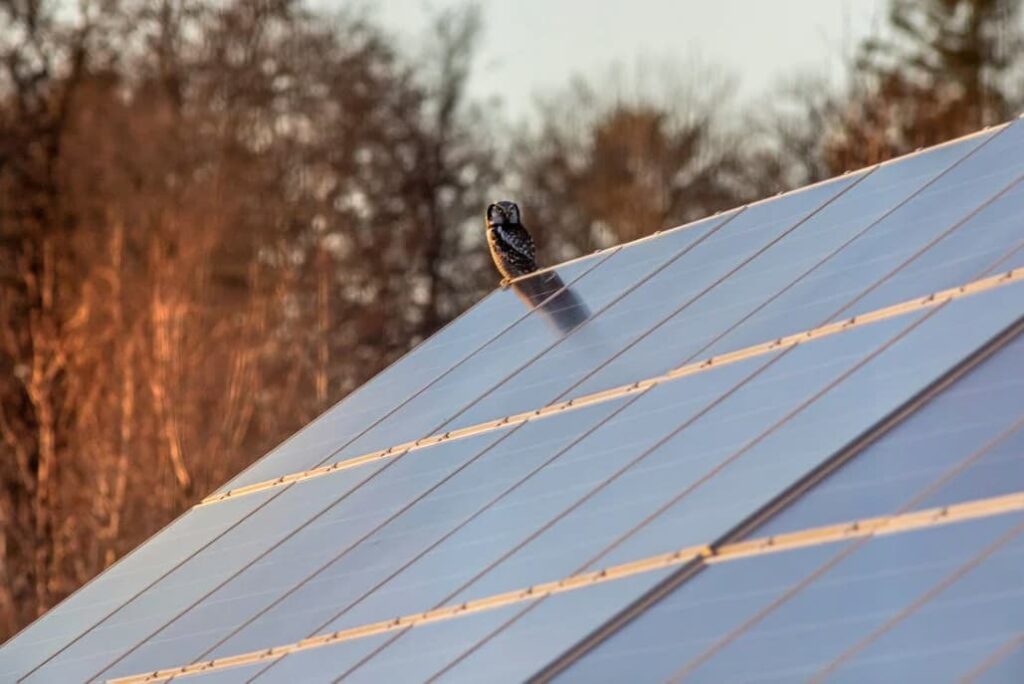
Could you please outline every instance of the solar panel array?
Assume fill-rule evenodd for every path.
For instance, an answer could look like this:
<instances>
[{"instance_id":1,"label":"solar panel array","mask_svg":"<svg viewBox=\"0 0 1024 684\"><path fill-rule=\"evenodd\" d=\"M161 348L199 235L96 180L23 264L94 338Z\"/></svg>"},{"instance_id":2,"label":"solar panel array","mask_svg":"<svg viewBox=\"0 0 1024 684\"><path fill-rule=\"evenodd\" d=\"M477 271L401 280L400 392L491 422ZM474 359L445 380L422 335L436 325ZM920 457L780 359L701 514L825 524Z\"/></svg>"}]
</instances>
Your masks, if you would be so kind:
<instances>
[{"instance_id":1,"label":"solar panel array","mask_svg":"<svg viewBox=\"0 0 1024 684\"><path fill-rule=\"evenodd\" d=\"M1019 574L1024 547L1024 212L1024 120L1016 122L567 263L496 291L23 631L0 648L0 680L25 682L472 681L794 681L1019 681L1024 665L1024 589Z\"/></svg>"}]
</instances>

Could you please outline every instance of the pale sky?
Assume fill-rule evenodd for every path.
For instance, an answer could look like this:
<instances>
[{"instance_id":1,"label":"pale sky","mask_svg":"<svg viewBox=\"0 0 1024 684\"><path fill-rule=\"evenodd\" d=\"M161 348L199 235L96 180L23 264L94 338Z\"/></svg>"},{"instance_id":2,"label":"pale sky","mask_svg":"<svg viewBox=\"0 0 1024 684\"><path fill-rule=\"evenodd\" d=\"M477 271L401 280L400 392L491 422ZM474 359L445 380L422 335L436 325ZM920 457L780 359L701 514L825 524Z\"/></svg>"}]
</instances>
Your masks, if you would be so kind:
<instances>
[{"instance_id":1,"label":"pale sky","mask_svg":"<svg viewBox=\"0 0 1024 684\"><path fill-rule=\"evenodd\" d=\"M482 99L500 94L510 116L528 112L534 96L564 86L573 74L604 74L613 62L635 64L638 59L687 61L696 55L702 63L724 66L737 80L741 99L748 102L799 68L838 77L845 54L849 55L858 40L885 21L886 0L480 0L485 25L478 64L471 81L473 93ZM429 9L464 4L464 0L377 0L369 3L385 26L403 36L413 37L426 26ZM340 0L315 0L314 4L328 9Z\"/></svg>"}]
</instances>

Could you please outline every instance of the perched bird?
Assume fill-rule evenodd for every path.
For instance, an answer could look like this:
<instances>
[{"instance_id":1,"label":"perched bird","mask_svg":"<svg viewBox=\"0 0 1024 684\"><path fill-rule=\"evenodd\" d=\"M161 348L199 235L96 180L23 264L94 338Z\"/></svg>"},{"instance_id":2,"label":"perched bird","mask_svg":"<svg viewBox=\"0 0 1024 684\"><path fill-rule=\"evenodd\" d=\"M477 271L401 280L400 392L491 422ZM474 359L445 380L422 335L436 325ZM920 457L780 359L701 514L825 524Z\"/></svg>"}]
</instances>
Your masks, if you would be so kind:
<instances>
[{"instance_id":1,"label":"perched bird","mask_svg":"<svg viewBox=\"0 0 1024 684\"><path fill-rule=\"evenodd\" d=\"M537 270L534 242L525 227L521 224L519 208L513 201L499 201L489 205L486 212L487 240L491 255L497 269L502 276L501 286L506 287L511 279Z\"/></svg>"}]
</instances>

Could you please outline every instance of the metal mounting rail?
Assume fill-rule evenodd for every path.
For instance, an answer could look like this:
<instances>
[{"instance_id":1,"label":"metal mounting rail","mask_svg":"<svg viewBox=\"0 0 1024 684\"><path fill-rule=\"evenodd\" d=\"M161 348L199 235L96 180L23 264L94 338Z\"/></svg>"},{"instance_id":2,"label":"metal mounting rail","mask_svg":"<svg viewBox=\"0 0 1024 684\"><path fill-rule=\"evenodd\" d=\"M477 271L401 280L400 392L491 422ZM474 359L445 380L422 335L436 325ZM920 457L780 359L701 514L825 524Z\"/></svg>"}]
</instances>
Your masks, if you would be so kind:
<instances>
[{"instance_id":1,"label":"metal mounting rail","mask_svg":"<svg viewBox=\"0 0 1024 684\"><path fill-rule=\"evenodd\" d=\"M895 515L869 518L725 544L720 546L698 545L610 567L479 599L316 636L291 643L227 657L108 680L112 684L146 684L275 660L289 654L451 619L511 605L530 602L545 597L617 580L643 573L693 562L710 565L763 555L875 536L899 534L937 526L1024 511L1024 491L1011 494Z\"/></svg>"},{"instance_id":2,"label":"metal mounting rail","mask_svg":"<svg viewBox=\"0 0 1024 684\"><path fill-rule=\"evenodd\" d=\"M936 307L957 299L995 289L1024 279L1024 269L1015 269L839 321L685 365L654 377L509 416L403 443L332 464L290 474L211 495L202 500L197 506L204 506L353 468L446 442L508 427L578 408L608 401L650 389L656 385L745 360L773 353L808 342L918 311Z\"/></svg>"}]
</instances>

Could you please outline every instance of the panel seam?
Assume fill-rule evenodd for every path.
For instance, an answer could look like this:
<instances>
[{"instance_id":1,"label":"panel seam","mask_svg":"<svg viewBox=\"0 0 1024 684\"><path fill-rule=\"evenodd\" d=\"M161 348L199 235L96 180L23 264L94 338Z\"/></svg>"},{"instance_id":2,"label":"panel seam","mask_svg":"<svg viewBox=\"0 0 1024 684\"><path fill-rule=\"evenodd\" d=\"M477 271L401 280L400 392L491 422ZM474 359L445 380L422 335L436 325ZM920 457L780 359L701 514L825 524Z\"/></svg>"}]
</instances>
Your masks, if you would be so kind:
<instances>
[{"instance_id":1,"label":"panel seam","mask_svg":"<svg viewBox=\"0 0 1024 684\"><path fill-rule=\"evenodd\" d=\"M868 537L908 533L924 529L1024 511L1024 491L1011 494L943 506L902 514L861 519L727 544L718 547L698 545L540 584L525 588L320 635L292 643L187 665L107 680L113 684L133 684L158 681L273 660L295 652L354 640L407 628L415 627L517 604L531 602L541 598L585 588L695 561L710 565Z\"/></svg>"},{"instance_id":2,"label":"panel seam","mask_svg":"<svg viewBox=\"0 0 1024 684\"><path fill-rule=\"evenodd\" d=\"M1024 280L1024 268L1019 268L845 319L748 347L686 364L660 375L529 411L399 444L333 464L287 475L209 496L194 507L201 507L349 469L447 442L517 425L563 412L613 400L649 389L659 384L794 347L805 343L918 311L938 307L957 299L980 293Z\"/></svg>"}]
</instances>

